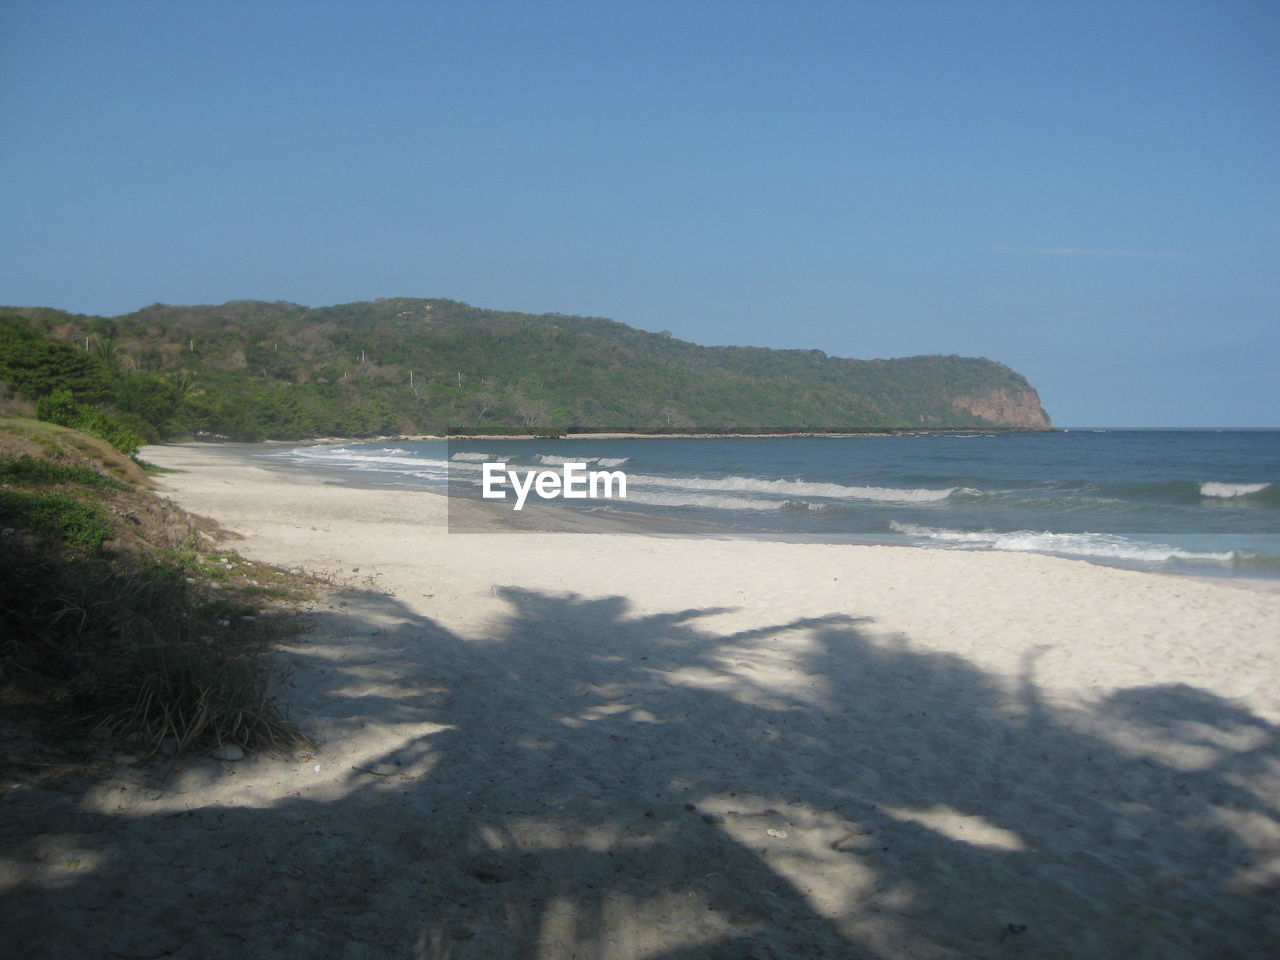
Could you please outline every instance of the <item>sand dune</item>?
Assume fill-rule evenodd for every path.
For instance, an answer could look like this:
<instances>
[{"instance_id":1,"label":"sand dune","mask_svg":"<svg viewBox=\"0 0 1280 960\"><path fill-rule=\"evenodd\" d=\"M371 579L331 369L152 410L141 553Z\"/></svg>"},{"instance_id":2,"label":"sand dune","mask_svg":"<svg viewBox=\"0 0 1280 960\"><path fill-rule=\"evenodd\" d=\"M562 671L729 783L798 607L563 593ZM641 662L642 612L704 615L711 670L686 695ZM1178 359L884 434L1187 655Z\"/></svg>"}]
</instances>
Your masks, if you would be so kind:
<instances>
[{"instance_id":1,"label":"sand dune","mask_svg":"<svg viewBox=\"0 0 1280 960\"><path fill-rule=\"evenodd\" d=\"M179 773L131 768L79 797L16 790L5 803L25 835L0 863L10 934L26 956L602 958L1260 957L1280 941L1280 684L1275 664L1280 594L1029 555L570 533L446 533L442 499L422 492L352 489L307 482L198 445L148 449L146 458L191 472L164 478L178 502L241 533L244 556L344 574L361 583L314 611L315 629L281 652L293 675L281 692L296 718L324 742L314 757L190 763Z\"/></svg>"}]
</instances>

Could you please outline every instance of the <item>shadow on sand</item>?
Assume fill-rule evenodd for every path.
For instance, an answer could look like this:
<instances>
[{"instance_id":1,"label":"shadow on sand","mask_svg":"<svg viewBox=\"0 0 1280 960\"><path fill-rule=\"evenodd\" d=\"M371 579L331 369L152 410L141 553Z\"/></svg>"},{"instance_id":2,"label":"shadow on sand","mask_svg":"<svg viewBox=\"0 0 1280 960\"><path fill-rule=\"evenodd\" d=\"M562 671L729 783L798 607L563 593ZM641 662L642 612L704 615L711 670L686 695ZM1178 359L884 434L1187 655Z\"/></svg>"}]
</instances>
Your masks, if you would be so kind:
<instances>
[{"instance_id":1,"label":"shadow on sand","mask_svg":"<svg viewBox=\"0 0 1280 960\"><path fill-rule=\"evenodd\" d=\"M306 786L315 760L195 765L149 792L164 811L112 810L112 795L142 791L143 775L68 792L16 791L3 802L5 954L17 957L429 957L594 958L1263 957L1280 941L1275 858L1280 767L1275 727L1208 692L1183 686L1128 689L1085 711L1049 705L1034 685L1034 654L1017 686L983 673L965 660L868 637L858 619L840 615L723 634L708 625L715 609L633 617L623 597L588 598L504 589L509 613L484 640L459 637L383 595L355 595L340 628L366 639L334 649L320 633L288 654L308 689L299 693L335 731L381 730L393 746L353 764L326 793ZM201 781L279 783L233 805L185 804ZM779 637L793 650L780 672Z\"/></svg>"}]
</instances>

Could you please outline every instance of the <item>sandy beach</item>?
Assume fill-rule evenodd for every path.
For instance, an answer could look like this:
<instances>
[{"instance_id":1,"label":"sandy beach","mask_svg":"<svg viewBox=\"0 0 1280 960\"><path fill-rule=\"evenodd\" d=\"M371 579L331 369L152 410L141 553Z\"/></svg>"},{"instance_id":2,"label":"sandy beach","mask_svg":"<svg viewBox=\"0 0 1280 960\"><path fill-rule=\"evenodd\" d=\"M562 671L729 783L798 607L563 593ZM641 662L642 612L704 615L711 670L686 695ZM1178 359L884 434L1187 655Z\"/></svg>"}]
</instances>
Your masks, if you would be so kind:
<instances>
[{"instance_id":1,"label":"sandy beach","mask_svg":"<svg viewBox=\"0 0 1280 960\"><path fill-rule=\"evenodd\" d=\"M0 861L9 939L22 957L356 957L690 960L694 958L1257 958L1280 942L1280 594L1233 584L1126 571L1036 555L588 533L448 533L444 498L421 491L347 488L261 468L210 444L146 448L144 458L185 472L163 476L164 495L244 536L230 545L246 558L325 573L346 584L310 611L312 630L283 646L281 698L319 745L314 755L127 767L80 795L20 788L3 801L25 838Z\"/></svg>"}]
</instances>

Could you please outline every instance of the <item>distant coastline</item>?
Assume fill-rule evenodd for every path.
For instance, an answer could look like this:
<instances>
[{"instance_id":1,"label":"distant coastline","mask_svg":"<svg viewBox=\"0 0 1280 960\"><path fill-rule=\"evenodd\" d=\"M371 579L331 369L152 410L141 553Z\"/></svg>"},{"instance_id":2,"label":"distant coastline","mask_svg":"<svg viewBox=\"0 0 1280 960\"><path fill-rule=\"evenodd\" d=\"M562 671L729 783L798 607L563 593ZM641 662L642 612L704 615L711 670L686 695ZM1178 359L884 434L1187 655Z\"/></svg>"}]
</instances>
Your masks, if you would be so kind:
<instances>
[{"instance_id":1,"label":"distant coastline","mask_svg":"<svg viewBox=\"0 0 1280 960\"><path fill-rule=\"evenodd\" d=\"M450 432L446 434L391 434L356 436L322 436L302 438L295 440L268 440L259 442L294 446L339 443L441 441L554 440L558 439L593 440L640 439L748 439L804 437L820 438L861 437L877 438L964 434L1036 434L1069 432L1063 428L985 427L924 428L854 428L823 430L781 430L774 428L758 432L702 430L651 431L589 429L581 431L571 430L561 433L532 433ZM225 436L210 434L197 434L189 441L169 441L175 443L244 443Z\"/></svg>"},{"instance_id":2,"label":"distant coastline","mask_svg":"<svg viewBox=\"0 0 1280 960\"><path fill-rule=\"evenodd\" d=\"M1046 428L1052 425L1033 386L1017 371L985 357L934 354L867 360L826 355L822 350L700 345L601 318L488 310L445 299L396 298L315 308L280 302L235 301L215 306L154 306L118 317L90 317L39 307L0 307L0 339L43 360L38 365L10 363L0 347L0 378L33 400L70 386L77 403L91 402L123 416L141 440L176 439L197 430L243 442L323 436L578 435L598 433L652 435L871 434L920 429ZM72 383L48 370L80 370L87 381Z\"/></svg>"}]
</instances>

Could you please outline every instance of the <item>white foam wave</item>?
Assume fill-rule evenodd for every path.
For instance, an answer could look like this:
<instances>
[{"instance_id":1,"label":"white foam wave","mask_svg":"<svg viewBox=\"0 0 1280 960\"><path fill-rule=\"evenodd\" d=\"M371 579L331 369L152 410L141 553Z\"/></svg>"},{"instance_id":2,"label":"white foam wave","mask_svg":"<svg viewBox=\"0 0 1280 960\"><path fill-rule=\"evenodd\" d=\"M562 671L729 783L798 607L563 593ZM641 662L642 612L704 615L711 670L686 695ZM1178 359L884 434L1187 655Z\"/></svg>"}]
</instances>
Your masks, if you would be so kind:
<instances>
[{"instance_id":1,"label":"white foam wave","mask_svg":"<svg viewBox=\"0 0 1280 960\"><path fill-rule=\"evenodd\" d=\"M896 532L936 542L1014 552L1033 552L1158 564L1172 560L1231 563L1236 559L1234 552L1198 552L1158 543L1142 543L1107 534L1089 533L1057 533L1025 530L1003 533L988 531L965 531L894 522L889 525Z\"/></svg>"},{"instance_id":2,"label":"white foam wave","mask_svg":"<svg viewBox=\"0 0 1280 960\"><path fill-rule=\"evenodd\" d=\"M409 452L401 448L388 447L371 450L353 450L344 446L336 446L316 445L296 448L281 453L280 456L291 456L309 459L347 459L377 455L383 457L405 457Z\"/></svg>"},{"instance_id":3,"label":"white foam wave","mask_svg":"<svg viewBox=\"0 0 1280 960\"><path fill-rule=\"evenodd\" d=\"M454 461L471 461L476 462L495 461L494 457L486 453L472 452L458 452L453 454L450 459Z\"/></svg>"},{"instance_id":4,"label":"white foam wave","mask_svg":"<svg viewBox=\"0 0 1280 960\"><path fill-rule=\"evenodd\" d=\"M815 497L894 502L934 502L944 500L958 491L955 487L940 489L859 486L791 480L772 480L750 477L733 476L724 478L670 477L631 475L628 480L634 484L698 490L770 494L791 497Z\"/></svg>"},{"instance_id":5,"label":"white foam wave","mask_svg":"<svg viewBox=\"0 0 1280 960\"><path fill-rule=\"evenodd\" d=\"M341 447L308 447L290 451L281 455L320 463L363 464L386 464L405 469L420 469L424 467L444 468L448 466L447 461L434 458L411 457L408 451L396 448L384 448L372 451L359 451Z\"/></svg>"},{"instance_id":6,"label":"white foam wave","mask_svg":"<svg viewBox=\"0 0 1280 960\"><path fill-rule=\"evenodd\" d=\"M615 467L627 463L629 458L617 458L573 456L565 457L547 454L536 456L536 460L545 465L560 466L569 463L583 463L589 465L594 464L603 467Z\"/></svg>"},{"instance_id":7,"label":"white foam wave","mask_svg":"<svg viewBox=\"0 0 1280 960\"><path fill-rule=\"evenodd\" d=\"M667 493L638 489L628 484L626 502L640 503L654 506L693 507L727 510L773 511L782 508L781 502L726 496L717 496L693 493Z\"/></svg>"},{"instance_id":8,"label":"white foam wave","mask_svg":"<svg viewBox=\"0 0 1280 960\"><path fill-rule=\"evenodd\" d=\"M1205 482L1200 485L1200 494L1205 497L1216 498L1233 498L1244 497L1261 492L1269 488L1272 484L1266 483L1239 483Z\"/></svg>"}]
</instances>

